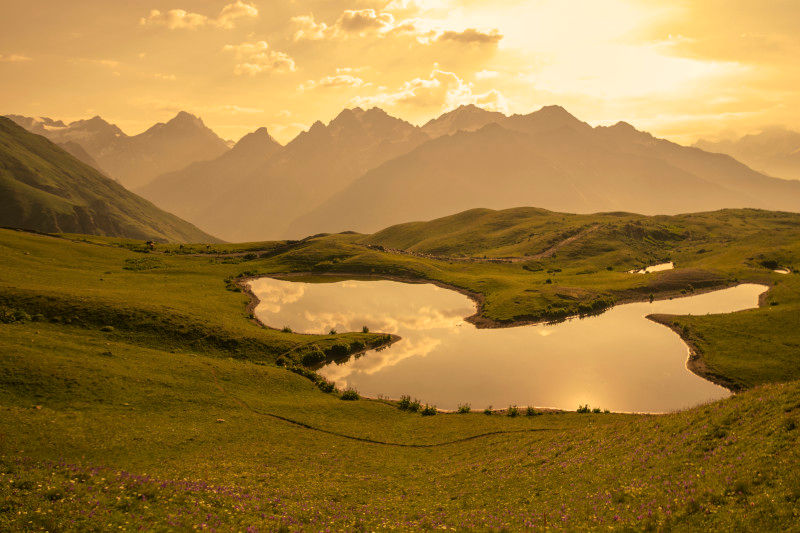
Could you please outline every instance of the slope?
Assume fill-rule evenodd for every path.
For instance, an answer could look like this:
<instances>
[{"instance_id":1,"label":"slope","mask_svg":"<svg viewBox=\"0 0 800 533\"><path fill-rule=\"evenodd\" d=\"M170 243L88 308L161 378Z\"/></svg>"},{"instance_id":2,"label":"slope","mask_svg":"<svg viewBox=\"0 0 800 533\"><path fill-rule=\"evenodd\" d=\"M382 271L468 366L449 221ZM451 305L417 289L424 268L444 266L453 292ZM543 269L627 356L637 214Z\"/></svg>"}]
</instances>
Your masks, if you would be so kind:
<instances>
[{"instance_id":1,"label":"slope","mask_svg":"<svg viewBox=\"0 0 800 533\"><path fill-rule=\"evenodd\" d=\"M28 132L8 119L0 117L0 216L0 225L50 232L84 233L166 241L204 241L211 242L217 240L189 223L161 210L67 153L45 138Z\"/></svg>"}]
</instances>

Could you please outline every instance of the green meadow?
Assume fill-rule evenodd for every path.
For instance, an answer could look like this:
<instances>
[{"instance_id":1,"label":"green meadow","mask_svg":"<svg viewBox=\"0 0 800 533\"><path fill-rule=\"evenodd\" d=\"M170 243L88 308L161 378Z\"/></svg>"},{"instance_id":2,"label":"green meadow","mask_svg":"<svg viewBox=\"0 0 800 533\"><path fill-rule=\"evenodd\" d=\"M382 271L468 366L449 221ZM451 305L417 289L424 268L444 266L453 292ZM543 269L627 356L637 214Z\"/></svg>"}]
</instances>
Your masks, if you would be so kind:
<instances>
[{"instance_id":1,"label":"green meadow","mask_svg":"<svg viewBox=\"0 0 800 533\"><path fill-rule=\"evenodd\" d=\"M324 530L517 529L616 530L796 530L800 521L800 273L800 215L752 210L732 210L671 217L647 217L629 214L567 215L532 209L475 210L435 221L397 226L372 235L321 235L298 241L235 244L149 245L139 241L77 235L45 235L0 229L0 530ZM343 391L330 391L308 364L390 341L382 332L303 335L257 323L241 282L256 275L374 276L437 283L468 293L479 303L478 326L502 326L595 313L624 301L674 297L751 281L770 286L759 308L727 315L657 317L694 347L700 374L740 392L729 399L665 415L528 411L419 414L401 409L396 401L374 399L342 400ZM628 270L672 260L676 269L646 275L632 274Z\"/></svg>"}]
</instances>

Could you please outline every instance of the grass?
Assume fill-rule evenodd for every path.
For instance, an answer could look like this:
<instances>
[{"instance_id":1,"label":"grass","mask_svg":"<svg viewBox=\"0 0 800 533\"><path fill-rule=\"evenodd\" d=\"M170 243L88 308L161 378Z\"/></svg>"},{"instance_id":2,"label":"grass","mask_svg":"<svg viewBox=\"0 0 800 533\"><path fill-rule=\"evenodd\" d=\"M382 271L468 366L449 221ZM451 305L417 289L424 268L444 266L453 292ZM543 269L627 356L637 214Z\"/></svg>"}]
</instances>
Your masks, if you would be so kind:
<instances>
[{"instance_id":1,"label":"grass","mask_svg":"<svg viewBox=\"0 0 800 533\"><path fill-rule=\"evenodd\" d=\"M800 276L775 274L761 263L773 260L786 267L800 266L797 216L747 210L641 220L641 233L627 215L575 219L576 228L602 222L588 241L573 240L548 258L511 263L467 262L373 249L375 236L329 235L297 242L201 246L160 245L147 254L143 243L101 237L45 236L0 229L0 426L0 530L100 530L117 529L317 530L524 529L781 530L796 527L800 497L800 394L797 323ZM761 308L729 315L667 318L698 350L709 371L739 384L744 392L726 400L663 416L512 409L517 416L484 416L484 411L439 412L412 399L341 401L332 386L301 364L335 349L387 341L382 332L341 332L335 335L305 335L263 327L251 319L247 295L230 289L242 276L294 272L411 277L456 286L481 296L486 323L548 316L548 309L577 309L599 299L660 298L688 289L745 280L772 284ZM508 236L493 240L489 236L469 252L476 256L526 252ZM625 270L664 259L676 261L677 271L642 276L627 274ZM553 214L562 222L542 244L571 233L569 215ZM611 237L631 223L630 237ZM684 237L672 243L670 232Z\"/></svg>"}]
</instances>

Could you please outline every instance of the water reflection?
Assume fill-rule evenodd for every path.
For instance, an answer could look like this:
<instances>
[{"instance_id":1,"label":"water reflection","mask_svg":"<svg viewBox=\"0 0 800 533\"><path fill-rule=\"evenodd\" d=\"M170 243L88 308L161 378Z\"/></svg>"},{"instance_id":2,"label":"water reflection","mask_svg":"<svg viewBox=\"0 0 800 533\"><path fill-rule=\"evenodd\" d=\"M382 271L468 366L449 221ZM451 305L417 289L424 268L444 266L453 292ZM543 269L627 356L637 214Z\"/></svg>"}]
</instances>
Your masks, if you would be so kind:
<instances>
[{"instance_id":1,"label":"water reflection","mask_svg":"<svg viewBox=\"0 0 800 533\"><path fill-rule=\"evenodd\" d=\"M674 268L673 262L668 262L649 266L639 270L632 270L628 273L648 274L647 273L657 272L666 270L670 270Z\"/></svg>"},{"instance_id":2,"label":"water reflection","mask_svg":"<svg viewBox=\"0 0 800 533\"><path fill-rule=\"evenodd\" d=\"M687 347L673 331L643 318L650 313L689 314L722 313L755 307L765 286L745 285L681 299L621 305L601 315L559 323L497 329L478 329L463 320L475 311L474 304L464 295L428 284L408 284L389 281L349 281L310 283L262 278L251 282L251 288L261 301L255 312L264 323L280 326L289 325L294 331L324 333L335 327L338 331L357 331L366 325L370 330L397 333L403 339L383 351L370 351L362 357L324 367L319 372L342 387L353 386L366 396L387 396L397 398L406 393L446 410L468 401L475 409L491 405L500 409L512 404L573 409L584 403L617 411L664 412L728 396L728 392L686 370Z\"/></svg>"}]
</instances>

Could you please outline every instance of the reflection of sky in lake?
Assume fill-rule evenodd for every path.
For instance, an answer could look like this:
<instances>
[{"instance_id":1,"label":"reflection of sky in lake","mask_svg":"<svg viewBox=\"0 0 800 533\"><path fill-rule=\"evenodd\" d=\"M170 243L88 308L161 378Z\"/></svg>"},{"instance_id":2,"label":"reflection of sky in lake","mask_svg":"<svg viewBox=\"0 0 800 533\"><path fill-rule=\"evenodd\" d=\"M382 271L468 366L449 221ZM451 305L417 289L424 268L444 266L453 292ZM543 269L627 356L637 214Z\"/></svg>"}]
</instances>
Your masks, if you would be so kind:
<instances>
[{"instance_id":1,"label":"reflection of sky in lake","mask_svg":"<svg viewBox=\"0 0 800 533\"><path fill-rule=\"evenodd\" d=\"M694 314L729 312L754 307L764 286L745 285L681 299L621 305L601 315L557 324L480 330L463 320L475 311L474 304L464 295L428 284L407 284L390 281L351 281L328 283L304 283L261 278L250 283L261 302L255 312L263 322L277 327L287 325L297 332L326 333L332 328L340 332L359 331L366 325L371 331L397 333L403 339L388 348L321 369L320 373L342 386L353 386L365 395L395 397L408 394L444 409L453 409L460 403L470 403L475 409L491 405L500 409L512 404L573 409L583 403L619 411L664 412L728 396L728 391L696 376L686 369L687 348L678 336L665 327L642 318L649 313Z\"/></svg>"}]
</instances>

